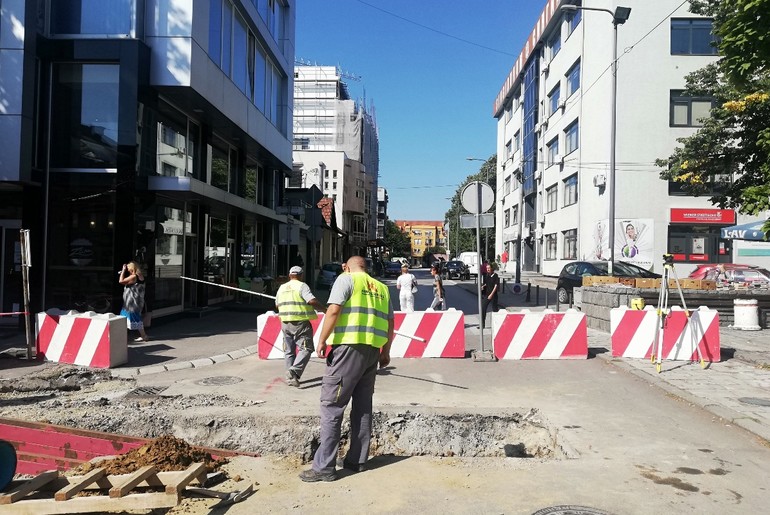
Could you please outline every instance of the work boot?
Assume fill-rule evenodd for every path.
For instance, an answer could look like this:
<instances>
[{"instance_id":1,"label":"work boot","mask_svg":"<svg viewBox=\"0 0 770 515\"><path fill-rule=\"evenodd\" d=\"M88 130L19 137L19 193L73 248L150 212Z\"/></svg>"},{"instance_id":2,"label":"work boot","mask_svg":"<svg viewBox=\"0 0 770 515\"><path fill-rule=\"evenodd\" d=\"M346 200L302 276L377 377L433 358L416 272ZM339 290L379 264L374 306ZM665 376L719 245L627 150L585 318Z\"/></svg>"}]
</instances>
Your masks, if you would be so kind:
<instances>
[{"instance_id":1,"label":"work boot","mask_svg":"<svg viewBox=\"0 0 770 515\"><path fill-rule=\"evenodd\" d=\"M289 386L295 387L299 387L299 383L298 379L293 372L289 370L290 371L287 371L285 376L286 378L286 384Z\"/></svg>"},{"instance_id":2,"label":"work boot","mask_svg":"<svg viewBox=\"0 0 770 515\"><path fill-rule=\"evenodd\" d=\"M363 472L367 469L366 464L352 463L345 460L341 460L337 462L337 466L346 469L355 473Z\"/></svg>"},{"instance_id":3,"label":"work boot","mask_svg":"<svg viewBox=\"0 0 770 515\"><path fill-rule=\"evenodd\" d=\"M311 469L300 472L299 477L303 482L320 482L318 481L328 482L335 481L337 478L336 472L322 473L314 471L311 467Z\"/></svg>"}]
</instances>

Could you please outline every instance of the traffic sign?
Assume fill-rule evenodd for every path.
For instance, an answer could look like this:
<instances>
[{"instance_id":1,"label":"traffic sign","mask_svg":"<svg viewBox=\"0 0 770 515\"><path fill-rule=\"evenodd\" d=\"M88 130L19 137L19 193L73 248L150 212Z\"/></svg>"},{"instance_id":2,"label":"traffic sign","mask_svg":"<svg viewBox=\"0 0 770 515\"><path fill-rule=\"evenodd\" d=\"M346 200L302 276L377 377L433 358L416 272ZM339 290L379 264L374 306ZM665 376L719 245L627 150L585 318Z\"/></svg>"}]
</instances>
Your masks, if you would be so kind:
<instances>
[{"instance_id":1,"label":"traffic sign","mask_svg":"<svg viewBox=\"0 0 770 515\"><path fill-rule=\"evenodd\" d=\"M461 202L464 208L469 212L473 214L485 213L491 208L494 203L494 192L488 184L478 181L474 181L465 186L461 194Z\"/></svg>"},{"instance_id":2,"label":"traffic sign","mask_svg":"<svg viewBox=\"0 0 770 515\"><path fill-rule=\"evenodd\" d=\"M491 212L479 215L474 215L464 214L460 216L460 228L465 229L475 229L477 226L476 221L476 217L480 217L479 224L479 228L494 228L494 216Z\"/></svg>"}]
</instances>

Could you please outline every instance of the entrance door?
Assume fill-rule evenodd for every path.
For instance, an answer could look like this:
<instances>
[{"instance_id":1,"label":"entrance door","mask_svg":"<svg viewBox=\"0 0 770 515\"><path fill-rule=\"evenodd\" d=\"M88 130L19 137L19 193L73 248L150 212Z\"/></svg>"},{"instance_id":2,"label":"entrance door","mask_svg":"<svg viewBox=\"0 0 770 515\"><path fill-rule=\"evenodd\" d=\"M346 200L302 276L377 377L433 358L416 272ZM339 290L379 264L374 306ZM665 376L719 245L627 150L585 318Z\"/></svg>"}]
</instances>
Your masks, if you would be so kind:
<instances>
[{"instance_id":1,"label":"entrance door","mask_svg":"<svg viewBox=\"0 0 770 515\"><path fill-rule=\"evenodd\" d=\"M187 277L198 278L198 256L197 252L198 241L197 236L187 234L185 240L185 248L184 271ZM184 285L184 308L190 308L197 307L197 283L190 281L186 281Z\"/></svg>"},{"instance_id":2,"label":"entrance door","mask_svg":"<svg viewBox=\"0 0 770 515\"><path fill-rule=\"evenodd\" d=\"M23 283L22 279L20 235L21 222L17 220L0 220L0 243L2 251L0 258L0 306L2 313L9 313L22 311L23 298L22 293ZM19 324L19 315L0 316L0 325L7 326L15 326Z\"/></svg>"}]
</instances>

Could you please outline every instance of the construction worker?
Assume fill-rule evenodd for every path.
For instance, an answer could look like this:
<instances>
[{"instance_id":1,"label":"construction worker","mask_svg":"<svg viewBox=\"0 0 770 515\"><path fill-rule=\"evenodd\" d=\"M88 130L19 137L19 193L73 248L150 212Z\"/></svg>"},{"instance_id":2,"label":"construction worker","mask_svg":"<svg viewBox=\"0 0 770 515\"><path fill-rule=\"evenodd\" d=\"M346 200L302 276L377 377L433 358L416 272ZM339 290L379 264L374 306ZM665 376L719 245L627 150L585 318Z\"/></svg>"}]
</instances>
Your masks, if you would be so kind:
<instances>
[{"instance_id":1,"label":"construction worker","mask_svg":"<svg viewBox=\"0 0 770 515\"><path fill-rule=\"evenodd\" d=\"M390 361L390 350L394 329L394 317L388 287L367 275L365 259L353 256L347 263L349 273L341 274L335 281L330 294L328 308L321 331L317 355L326 359L326 370L322 380L320 402L320 440L311 469L301 472L300 477L304 482L336 481L336 461L340 441L342 420L347 404L352 400L350 416L350 447L341 465L345 468L357 472L363 471L368 458L372 423L372 403L377 367L386 367Z\"/></svg>"},{"instance_id":2,"label":"construction worker","mask_svg":"<svg viewBox=\"0 0 770 515\"><path fill-rule=\"evenodd\" d=\"M286 372L286 383L290 386L299 387L299 381L314 350L313 331L310 321L317 318L316 311L326 311L325 307L312 293L308 285L302 282L303 269L299 266L292 266L289 272L289 281L280 286L276 295L276 303L284 337L284 349Z\"/></svg>"}]
</instances>

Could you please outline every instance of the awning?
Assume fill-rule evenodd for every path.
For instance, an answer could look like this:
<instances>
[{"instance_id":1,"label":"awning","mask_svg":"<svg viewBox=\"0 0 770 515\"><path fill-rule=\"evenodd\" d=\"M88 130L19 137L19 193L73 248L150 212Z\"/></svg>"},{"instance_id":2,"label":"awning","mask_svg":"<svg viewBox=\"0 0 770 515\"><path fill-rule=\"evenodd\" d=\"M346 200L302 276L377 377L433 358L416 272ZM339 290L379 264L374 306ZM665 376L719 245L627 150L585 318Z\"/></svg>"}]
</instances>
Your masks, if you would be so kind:
<instances>
[{"instance_id":1,"label":"awning","mask_svg":"<svg viewBox=\"0 0 770 515\"><path fill-rule=\"evenodd\" d=\"M765 241L765 234L762 229L763 225L767 222L764 220L756 221L722 228L720 235L722 239L744 240L757 241Z\"/></svg>"}]
</instances>

